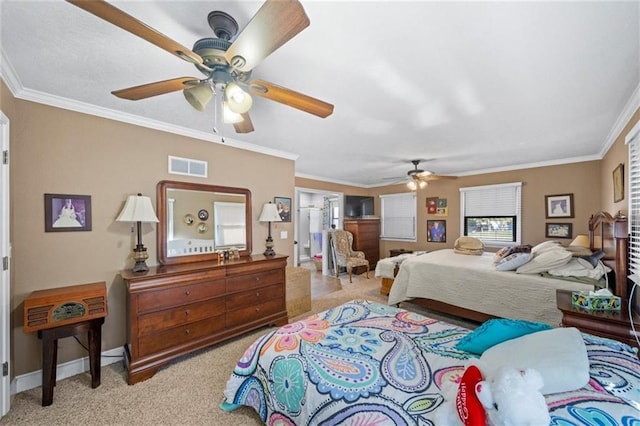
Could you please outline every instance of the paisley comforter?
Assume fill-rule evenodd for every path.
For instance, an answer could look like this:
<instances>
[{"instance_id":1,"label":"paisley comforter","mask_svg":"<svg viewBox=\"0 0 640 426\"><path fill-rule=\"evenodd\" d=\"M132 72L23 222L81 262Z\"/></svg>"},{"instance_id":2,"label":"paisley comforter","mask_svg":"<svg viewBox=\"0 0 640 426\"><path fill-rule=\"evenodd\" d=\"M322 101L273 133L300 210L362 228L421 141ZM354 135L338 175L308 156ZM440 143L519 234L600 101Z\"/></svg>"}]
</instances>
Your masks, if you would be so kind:
<instances>
[{"instance_id":1,"label":"paisley comforter","mask_svg":"<svg viewBox=\"0 0 640 426\"><path fill-rule=\"evenodd\" d=\"M471 354L455 349L455 345L469 330L401 309L360 300L355 300L285 326L256 339L238 362L227 384L222 409L231 410L243 405L253 407L266 424L294 425L435 425L438 411L443 409L443 390L460 378ZM577 391L546 396L553 425L640 425L640 363L634 351L625 344L584 334L590 362L591 379L587 386Z\"/></svg>"}]
</instances>

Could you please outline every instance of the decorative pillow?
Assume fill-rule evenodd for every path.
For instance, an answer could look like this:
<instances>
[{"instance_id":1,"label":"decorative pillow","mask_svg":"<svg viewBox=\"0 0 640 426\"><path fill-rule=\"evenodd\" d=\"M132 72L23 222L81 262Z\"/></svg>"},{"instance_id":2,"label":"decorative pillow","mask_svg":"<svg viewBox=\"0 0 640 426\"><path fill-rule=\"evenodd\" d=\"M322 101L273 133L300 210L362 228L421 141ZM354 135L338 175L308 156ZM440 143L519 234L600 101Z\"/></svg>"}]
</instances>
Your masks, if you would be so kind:
<instances>
[{"instance_id":1,"label":"decorative pillow","mask_svg":"<svg viewBox=\"0 0 640 426\"><path fill-rule=\"evenodd\" d=\"M507 246L502 248L495 253L494 259L494 263L497 263L505 257L511 254L511 249L515 246Z\"/></svg>"},{"instance_id":2,"label":"decorative pillow","mask_svg":"<svg viewBox=\"0 0 640 426\"><path fill-rule=\"evenodd\" d=\"M546 249L542 252L536 253L530 261L523 265L517 268L516 272L522 274L536 274L548 271L564 265L570 261L572 257L571 253L560 246L552 249Z\"/></svg>"},{"instance_id":3,"label":"decorative pillow","mask_svg":"<svg viewBox=\"0 0 640 426\"><path fill-rule=\"evenodd\" d=\"M589 364L586 348L581 333L575 328L556 328L556 329L541 331L506 341L486 350L481 356L479 365L485 376L492 376L500 366L521 369L532 368L540 372L544 382L544 387L540 390L545 395L550 394L571 391L584 387L589 382Z\"/></svg>"},{"instance_id":4,"label":"decorative pillow","mask_svg":"<svg viewBox=\"0 0 640 426\"><path fill-rule=\"evenodd\" d=\"M531 252L535 255L539 252L545 251L546 249L553 248L560 246L560 245L561 244L554 240L550 240L552 241L545 241L536 245L532 247Z\"/></svg>"},{"instance_id":5,"label":"decorative pillow","mask_svg":"<svg viewBox=\"0 0 640 426\"><path fill-rule=\"evenodd\" d=\"M521 320L500 318L489 320L461 339L456 345L457 349L477 354L481 354L486 350L491 347L502 342L542 330L548 330L552 328L547 324Z\"/></svg>"},{"instance_id":6,"label":"decorative pillow","mask_svg":"<svg viewBox=\"0 0 640 426\"><path fill-rule=\"evenodd\" d=\"M503 271L510 271L514 270L528 262L532 259L533 255L530 253L513 253L507 256L498 262L496 266L496 270Z\"/></svg>"}]
</instances>

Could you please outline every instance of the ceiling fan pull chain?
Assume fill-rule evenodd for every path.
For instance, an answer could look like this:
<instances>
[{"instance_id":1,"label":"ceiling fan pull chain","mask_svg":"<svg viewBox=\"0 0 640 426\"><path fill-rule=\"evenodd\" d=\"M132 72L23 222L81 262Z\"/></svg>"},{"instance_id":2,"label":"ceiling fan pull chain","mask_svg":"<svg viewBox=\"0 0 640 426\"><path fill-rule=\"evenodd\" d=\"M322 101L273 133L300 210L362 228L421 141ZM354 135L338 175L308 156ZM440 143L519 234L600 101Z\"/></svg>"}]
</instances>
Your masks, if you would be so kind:
<instances>
[{"instance_id":1,"label":"ceiling fan pull chain","mask_svg":"<svg viewBox=\"0 0 640 426\"><path fill-rule=\"evenodd\" d=\"M216 84L213 86L214 98L214 124L213 131L221 137L221 142L225 144L224 135L223 105L224 99L224 84Z\"/></svg>"}]
</instances>

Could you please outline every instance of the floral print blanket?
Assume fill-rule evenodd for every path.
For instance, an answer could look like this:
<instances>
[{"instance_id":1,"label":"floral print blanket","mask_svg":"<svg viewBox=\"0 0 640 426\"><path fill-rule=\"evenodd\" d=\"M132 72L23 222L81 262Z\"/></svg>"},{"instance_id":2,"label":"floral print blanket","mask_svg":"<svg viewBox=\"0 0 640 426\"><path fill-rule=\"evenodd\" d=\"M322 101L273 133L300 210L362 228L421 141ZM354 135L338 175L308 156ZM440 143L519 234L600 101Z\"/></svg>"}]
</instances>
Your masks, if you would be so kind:
<instances>
[{"instance_id":1,"label":"floral print blanket","mask_svg":"<svg viewBox=\"0 0 640 426\"><path fill-rule=\"evenodd\" d=\"M472 355L456 349L454 344L470 330L401 309L362 300L355 300L287 325L258 338L245 352L237 364L228 382L221 407L228 411L244 405L253 408L267 425L435 425L438 411L446 404L442 390L457 384ZM546 396L553 426L585 425L624 426L640 425L640 364L634 349L621 343L584 334L589 357L591 380L586 387L576 391Z\"/></svg>"}]
</instances>

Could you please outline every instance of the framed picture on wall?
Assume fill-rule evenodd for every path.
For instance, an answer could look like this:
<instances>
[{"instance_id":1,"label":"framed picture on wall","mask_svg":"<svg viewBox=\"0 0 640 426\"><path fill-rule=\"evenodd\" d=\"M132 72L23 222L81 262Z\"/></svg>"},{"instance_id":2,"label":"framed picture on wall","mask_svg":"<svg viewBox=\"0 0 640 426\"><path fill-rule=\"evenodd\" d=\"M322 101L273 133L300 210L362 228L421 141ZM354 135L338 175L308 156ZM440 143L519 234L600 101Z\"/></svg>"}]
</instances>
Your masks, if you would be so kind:
<instances>
[{"instance_id":1,"label":"framed picture on wall","mask_svg":"<svg viewBox=\"0 0 640 426\"><path fill-rule=\"evenodd\" d=\"M624 164L620 163L613 171L613 194L614 202L618 202L624 200L624 192L625 194L624 185Z\"/></svg>"},{"instance_id":2,"label":"framed picture on wall","mask_svg":"<svg viewBox=\"0 0 640 426\"><path fill-rule=\"evenodd\" d=\"M280 217L282 222L291 222L291 198L279 197L274 197L274 204L276 204Z\"/></svg>"},{"instance_id":3,"label":"framed picture on wall","mask_svg":"<svg viewBox=\"0 0 640 426\"><path fill-rule=\"evenodd\" d=\"M573 194L560 194L556 195L545 195L545 206L546 218L574 218Z\"/></svg>"},{"instance_id":4,"label":"framed picture on wall","mask_svg":"<svg viewBox=\"0 0 640 426\"><path fill-rule=\"evenodd\" d=\"M546 238L564 238L568 239L572 238L572 223L546 223L546 232L545 234Z\"/></svg>"},{"instance_id":5,"label":"framed picture on wall","mask_svg":"<svg viewBox=\"0 0 640 426\"><path fill-rule=\"evenodd\" d=\"M446 220L427 220L427 242L446 242Z\"/></svg>"},{"instance_id":6,"label":"framed picture on wall","mask_svg":"<svg viewBox=\"0 0 640 426\"><path fill-rule=\"evenodd\" d=\"M91 196L83 195L53 194L44 194L45 212L45 232L91 231L92 227L91 214Z\"/></svg>"}]
</instances>

